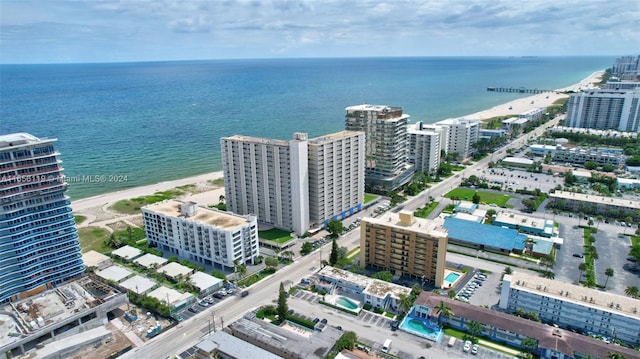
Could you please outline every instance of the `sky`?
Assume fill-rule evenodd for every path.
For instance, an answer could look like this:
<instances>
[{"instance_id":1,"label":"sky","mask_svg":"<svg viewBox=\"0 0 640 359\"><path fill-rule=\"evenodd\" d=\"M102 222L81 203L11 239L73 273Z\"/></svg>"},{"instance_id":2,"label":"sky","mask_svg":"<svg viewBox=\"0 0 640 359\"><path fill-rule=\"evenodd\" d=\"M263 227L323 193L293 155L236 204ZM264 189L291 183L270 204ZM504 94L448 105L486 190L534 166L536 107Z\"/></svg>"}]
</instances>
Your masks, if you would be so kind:
<instances>
[{"instance_id":1,"label":"sky","mask_svg":"<svg viewBox=\"0 0 640 359\"><path fill-rule=\"evenodd\" d=\"M535 56L632 55L640 53L640 0L394 0L386 1L364 0L73 0L0 0L0 63L70 63L255 58L422 56Z\"/></svg>"}]
</instances>

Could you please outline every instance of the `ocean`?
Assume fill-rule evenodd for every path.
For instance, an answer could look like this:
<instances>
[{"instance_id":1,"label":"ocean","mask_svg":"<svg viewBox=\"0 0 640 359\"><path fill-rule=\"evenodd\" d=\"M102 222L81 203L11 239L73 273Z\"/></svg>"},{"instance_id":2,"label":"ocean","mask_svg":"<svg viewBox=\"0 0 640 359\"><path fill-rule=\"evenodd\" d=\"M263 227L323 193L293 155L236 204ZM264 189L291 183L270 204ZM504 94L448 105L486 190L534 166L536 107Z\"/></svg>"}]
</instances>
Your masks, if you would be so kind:
<instances>
[{"instance_id":1,"label":"ocean","mask_svg":"<svg viewBox=\"0 0 640 359\"><path fill-rule=\"evenodd\" d=\"M239 134L289 140L294 132L306 132L312 137L344 130L345 107L363 103L401 106L411 117L410 122L421 121L431 123L447 118L463 116L527 95L489 92L485 88L492 86L556 89L576 83L596 71L611 67L615 57L431 57L417 58L271 59L89 64L0 65L0 134L27 132L39 137L56 138L66 176L104 176L117 180L112 182L90 181L71 184L68 194L74 199L221 170L219 138Z\"/></svg>"}]
</instances>

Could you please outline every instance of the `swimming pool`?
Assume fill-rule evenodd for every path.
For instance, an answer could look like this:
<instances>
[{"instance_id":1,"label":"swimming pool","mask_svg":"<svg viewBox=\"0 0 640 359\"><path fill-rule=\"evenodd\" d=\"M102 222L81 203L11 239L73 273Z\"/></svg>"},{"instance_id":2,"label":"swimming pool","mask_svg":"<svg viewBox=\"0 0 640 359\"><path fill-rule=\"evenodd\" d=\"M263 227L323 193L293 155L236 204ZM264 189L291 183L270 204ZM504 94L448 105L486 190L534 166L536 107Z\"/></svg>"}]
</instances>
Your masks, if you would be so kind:
<instances>
[{"instance_id":1,"label":"swimming pool","mask_svg":"<svg viewBox=\"0 0 640 359\"><path fill-rule=\"evenodd\" d=\"M404 318L404 319L399 327L399 329L414 335L431 340L436 342L440 341L443 335L443 330L434 322L430 322L426 319L420 318L413 316L413 311Z\"/></svg>"},{"instance_id":2,"label":"swimming pool","mask_svg":"<svg viewBox=\"0 0 640 359\"><path fill-rule=\"evenodd\" d=\"M335 301L335 304L350 310L355 310L359 308L359 304L355 302L348 298L340 296L338 296Z\"/></svg>"},{"instance_id":3,"label":"swimming pool","mask_svg":"<svg viewBox=\"0 0 640 359\"><path fill-rule=\"evenodd\" d=\"M454 272L450 272L445 278L444 280L450 283L455 283L455 282L461 275L458 273Z\"/></svg>"}]
</instances>

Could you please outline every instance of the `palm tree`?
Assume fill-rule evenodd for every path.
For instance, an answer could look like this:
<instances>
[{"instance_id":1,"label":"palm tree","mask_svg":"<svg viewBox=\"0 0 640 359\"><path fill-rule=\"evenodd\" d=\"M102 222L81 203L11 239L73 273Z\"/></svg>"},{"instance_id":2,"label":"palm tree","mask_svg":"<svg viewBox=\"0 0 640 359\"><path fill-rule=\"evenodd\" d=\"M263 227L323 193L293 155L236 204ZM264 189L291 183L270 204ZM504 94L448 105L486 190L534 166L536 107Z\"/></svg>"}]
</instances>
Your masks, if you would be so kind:
<instances>
[{"instance_id":1,"label":"palm tree","mask_svg":"<svg viewBox=\"0 0 640 359\"><path fill-rule=\"evenodd\" d=\"M399 304L400 308L403 312L404 313L408 313L413 305L413 298L408 294L403 293L399 295Z\"/></svg>"},{"instance_id":2,"label":"palm tree","mask_svg":"<svg viewBox=\"0 0 640 359\"><path fill-rule=\"evenodd\" d=\"M294 254L294 252L287 250L288 251L284 251L280 254L282 255L288 259L290 261L292 261Z\"/></svg>"},{"instance_id":3,"label":"palm tree","mask_svg":"<svg viewBox=\"0 0 640 359\"><path fill-rule=\"evenodd\" d=\"M579 271L578 283L579 283L581 278L582 278L582 274L586 269L587 268L585 263L583 262L581 263L580 263L578 267Z\"/></svg>"},{"instance_id":4,"label":"palm tree","mask_svg":"<svg viewBox=\"0 0 640 359\"><path fill-rule=\"evenodd\" d=\"M553 272L548 270L543 273L543 277L549 279L555 279L555 274Z\"/></svg>"},{"instance_id":5,"label":"palm tree","mask_svg":"<svg viewBox=\"0 0 640 359\"><path fill-rule=\"evenodd\" d=\"M441 317L444 316L450 319L453 314L450 307L446 306L446 304L442 301L439 302L441 303L434 308L438 311L438 322L441 322Z\"/></svg>"},{"instance_id":6,"label":"palm tree","mask_svg":"<svg viewBox=\"0 0 640 359\"><path fill-rule=\"evenodd\" d=\"M636 286L630 286L626 288L624 292L625 294L626 295L632 298L638 298L640 295L640 291L638 287Z\"/></svg>"},{"instance_id":7,"label":"palm tree","mask_svg":"<svg viewBox=\"0 0 640 359\"><path fill-rule=\"evenodd\" d=\"M607 278L605 282L605 289L607 288L607 284L610 277L614 276L614 270L611 268L606 268L605 272L605 276L607 276Z\"/></svg>"},{"instance_id":8,"label":"palm tree","mask_svg":"<svg viewBox=\"0 0 640 359\"><path fill-rule=\"evenodd\" d=\"M607 354L607 358L610 359L626 359L626 358L623 354L616 352L608 352Z\"/></svg>"}]
</instances>

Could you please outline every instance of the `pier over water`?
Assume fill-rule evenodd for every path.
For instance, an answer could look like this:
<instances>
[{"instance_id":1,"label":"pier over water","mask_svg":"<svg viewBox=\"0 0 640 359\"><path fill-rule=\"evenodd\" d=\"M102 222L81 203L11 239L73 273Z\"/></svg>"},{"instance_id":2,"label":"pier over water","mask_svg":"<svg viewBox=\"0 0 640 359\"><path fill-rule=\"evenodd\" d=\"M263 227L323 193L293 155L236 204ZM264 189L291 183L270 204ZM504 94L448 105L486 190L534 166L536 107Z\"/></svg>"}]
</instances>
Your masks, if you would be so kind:
<instances>
[{"instance_id":1,"label":"pier over water","mask_svg":"<svg viewBox=\"0 0 640 359\"><path fill-rule=\"evenodd\" d=\"M487 91L502 92L524 93L531 93L535 94L549 92L557 92L554 90L532 89L530 89L522 87L518 88L508 87L487 87Z\"/></svg>"}]
</instances>

